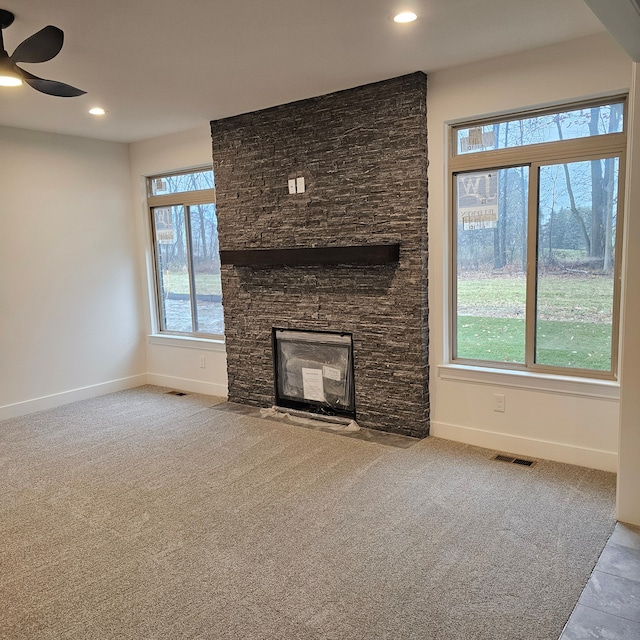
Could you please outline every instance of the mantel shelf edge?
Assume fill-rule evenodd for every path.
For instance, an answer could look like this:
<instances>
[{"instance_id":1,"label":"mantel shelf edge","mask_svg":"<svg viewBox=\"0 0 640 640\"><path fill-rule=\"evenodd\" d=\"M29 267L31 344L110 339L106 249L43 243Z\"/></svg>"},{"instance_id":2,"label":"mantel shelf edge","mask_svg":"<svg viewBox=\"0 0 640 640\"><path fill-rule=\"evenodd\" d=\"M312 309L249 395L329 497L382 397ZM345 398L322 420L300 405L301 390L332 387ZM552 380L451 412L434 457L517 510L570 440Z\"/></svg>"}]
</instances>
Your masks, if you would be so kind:
<instances>
[{"instance_id":1,"label":"mantel shelf edge","mask_svg":"<svg viewBox=\"0 0 640 640\"><path fill-rule=\"evenodd\" d=\"M221 264L239 266L285 266L355 264L376 265L391 264L399 261L400 243L395 243L383 244L343 246L306 247L260 249L220 250Z\"/></svg>"}]
</instances>

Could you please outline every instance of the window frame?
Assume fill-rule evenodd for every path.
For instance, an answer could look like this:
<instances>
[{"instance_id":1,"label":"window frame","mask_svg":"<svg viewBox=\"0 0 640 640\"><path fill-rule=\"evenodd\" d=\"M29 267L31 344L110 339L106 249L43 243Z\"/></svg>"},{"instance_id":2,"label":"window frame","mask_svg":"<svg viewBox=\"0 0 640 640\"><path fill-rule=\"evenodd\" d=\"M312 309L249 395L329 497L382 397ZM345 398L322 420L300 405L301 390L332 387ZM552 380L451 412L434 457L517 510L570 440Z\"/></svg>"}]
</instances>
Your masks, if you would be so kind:
<instances>
[{"instance_id":1,"label":"window frame","mask_svg":"<svg viewBox=\"0 0 640 640\"><path fill-rule=\"evenodd\" d=\"M616 381L618 377L622 251L628 112L628 97L625 93L601 98L573 103L564 103L546 108L504 113L500 115L451 123L448 128L448 147L447 186L450 243L448 272L449 276L449 364L478 367L493 370L502 370ZM538 196L540 166L587 161L607 158L619 158L616 213L615 255L612 275L613 289L611 331L611 367L608 371L546 365L535 363L536 339L536 300L538 256L538 229L539 215ZM525 336L525 363L501 362L460 357L457 354L458 329L457 300L458 279L457 272L457 250L458 240L456 176L462 173L493 171L526 165L529 170L527 207ZM458 154L457 131L471 127L494 124L518 119L621 103L623 107L623 132L524 145L510 148Z\"/></svg>"},{"instance_id":2,"label":"window frame","mask_svg":"<svg viewBox=\"0 0 640 640\"><path fill-rule=\"evenodd\" d=\"M189 212L189 207L199 205L216 204L216 193L215 186L211 188L157 195L152 195L151 182L156 179L174 177L204 171L213 171L210 166L201 166L189 169L167 172L151 175L145 177L145 184L151 247L153 260L153 285L155 317L154 321L157 328L155 335L211 341L224 341L224 334L219 334L194 331L194 323L197 316L197 306L195 278L191 245L191 222ZM158 244L156 240L154 217L154 210L163 207L182 207L185 226L185 237L189 285L191 293L190 300L192 328L191 332L167 330L163 325L162 288L158 267L159 261Z\"/></svg>"}]
</instances>

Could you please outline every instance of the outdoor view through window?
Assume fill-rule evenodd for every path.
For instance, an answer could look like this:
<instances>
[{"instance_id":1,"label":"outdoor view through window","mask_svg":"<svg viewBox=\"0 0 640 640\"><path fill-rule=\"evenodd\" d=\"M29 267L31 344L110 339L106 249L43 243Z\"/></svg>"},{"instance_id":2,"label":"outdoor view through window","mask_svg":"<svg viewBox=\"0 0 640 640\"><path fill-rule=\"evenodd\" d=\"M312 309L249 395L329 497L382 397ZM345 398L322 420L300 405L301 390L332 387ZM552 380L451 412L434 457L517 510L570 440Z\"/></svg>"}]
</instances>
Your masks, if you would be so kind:
<instances>
[{"instance_id":1,"label":"outdoor view through window","mask_svg":"<svg viewBox=\"0 0 640 640\"><path fill-rule=\"evenodd\" d=\"M496 366L606 377L615 376L618 308L618 248L620 241L621 177L626 142L624 132L624 100L614 101L453 128L454 154L450 162L454 209L454 296L453 358Z\"/></svg>"},{"instance_id":2,"label":"outdoor view through window","mask_svg":"<svg viewBox=\"0 0 640 640\"><path fill-rule=\"evenodd\" d=\"M175 333L214 336L222 336L224 332L215 196L212 169L170 175L156 176L148 179L148 201L151 212L154 245L159 322L160 331Z\"/></svg>"}]
</instances>

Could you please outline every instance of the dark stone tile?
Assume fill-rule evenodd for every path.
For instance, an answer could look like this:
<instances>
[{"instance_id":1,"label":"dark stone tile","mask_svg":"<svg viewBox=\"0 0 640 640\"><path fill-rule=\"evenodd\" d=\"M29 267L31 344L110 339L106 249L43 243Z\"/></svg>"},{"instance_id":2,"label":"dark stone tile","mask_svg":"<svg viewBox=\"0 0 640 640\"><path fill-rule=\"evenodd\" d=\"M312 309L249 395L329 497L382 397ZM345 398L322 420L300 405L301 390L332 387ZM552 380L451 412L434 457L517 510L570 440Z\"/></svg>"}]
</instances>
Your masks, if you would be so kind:
<instances>
[{"instance_id":1,"label":"dark stone tile","mask_svg":"<svg viewBox=\"0 0 640 640\"><path fill-rule=\"evenodd\" d=\"M259 411L257 408L246 405L241 404L232 402L224 402L224 403L212 406L211 409L218 411L243 415L254 416L259 416Z\"/></svg>"},{"instance_id":2,"label":"dark stone tile","mask_svg":"<svg viewBox=\"0 0 640 640\"><path fill-rule=\"evenodd\" d=\"M417 443L420 439L407 436L364 428L351 432L342 429L343 425L316 420L311 417L305 420L313 421L313 425L308 422L303 423L287 420L287 424L292 424L300 427L324 432L391 447L407 449ZM267 419L281 423L285 421L284 413L282 418L276 417L262 417L260 408L233 402L226 402L211 407L212 410L227 412L258 418Z\"/></svg>"},{"instance_id":3,"label":"dark stone tile","mask_svg":"<svg viewBox=\"0 0 640 640\"><path fill-rule=\"evenodd\" d=\"M420 438L416 438L399 434L385 432L371 429L362 428L357 432L343 434L346 436L386 446L405 449L411 447L415 444L420 441Z\"/></svg>"},{"instance_id":4,"label":"dark stone tile","mask_svg":"<svg viewBox=\"0 0 640 640\"><path fill-rule=\"evenodd\" d=\"M594 571L580 599L579 603L585 606L614 615L635 621L640 623L640 582L598 571Z\"/></svg>"},{"instance_id":5,"label":"dark stone tile","mask_svg":"<svg viewBox=\"0 0 640 640\"><path fill-rule=\"evenodd\" d=\"M572 614L559 640L638 640L640 636L640 623L625 619L590 608L579 604Z\"/></svg>"},{"instance_id":6,"label":"dark stone tile","mask_svg":"<svg viewBox=\"0 0 640 640\"><path fill-rule=\"evenodd\" d=\"M356 410L360 426L408 436L425 437L429 432L427 292L428 278L423 264L426 249L428 184L427 163L426 76L419 72L389 80L216 121L211 122L220 250L400 243L400 260L394 265L311 265L258 268L221 265L230 401L255 406L271 406L275 400L270 336L272 327L350 332L354 339ZM307 188L305 194L288 195L287 179L304 175Z\"/></svg>"},{"instance_id":7,"label":"dark stone tile","mask_svg":"<svg viewBox=\"0 0 640 640\"><path fill-rule=\"evenodd\" d=\"M634 549L609 542L605 547L595 568L596 570L640 582L640 550Z\"/></svg>"},{"instance_id":8,"label":"dark stone tile","mask_svg":"<svg viewBox=\"0 0 640 640\"><path fill-rule=\"evenodd\" d=\"M640 550L640 527L618 522L609 541L609 542L634 549Z\"/></svg>"}]
</instances>

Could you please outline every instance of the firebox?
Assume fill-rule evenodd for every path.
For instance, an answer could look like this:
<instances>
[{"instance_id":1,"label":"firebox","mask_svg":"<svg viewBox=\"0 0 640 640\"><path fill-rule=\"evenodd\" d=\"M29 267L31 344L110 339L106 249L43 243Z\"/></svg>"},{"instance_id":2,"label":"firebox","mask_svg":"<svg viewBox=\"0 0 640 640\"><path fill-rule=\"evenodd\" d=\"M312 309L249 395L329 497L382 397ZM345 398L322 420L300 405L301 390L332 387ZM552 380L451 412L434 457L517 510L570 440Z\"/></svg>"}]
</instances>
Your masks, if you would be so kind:
<instances>
[{"instance_id":1,"label":"firebox","mask_svg":"<svg viewBox=\"0 0 640 640\"><path fill-rule=\"evenodd\" d=\"M327 415L345 416L356 419L355 402L353 348L353 338L351 334L325 331L273 328L273 341L275 396L277 406Z\"/></svg>"}]
</instances>

